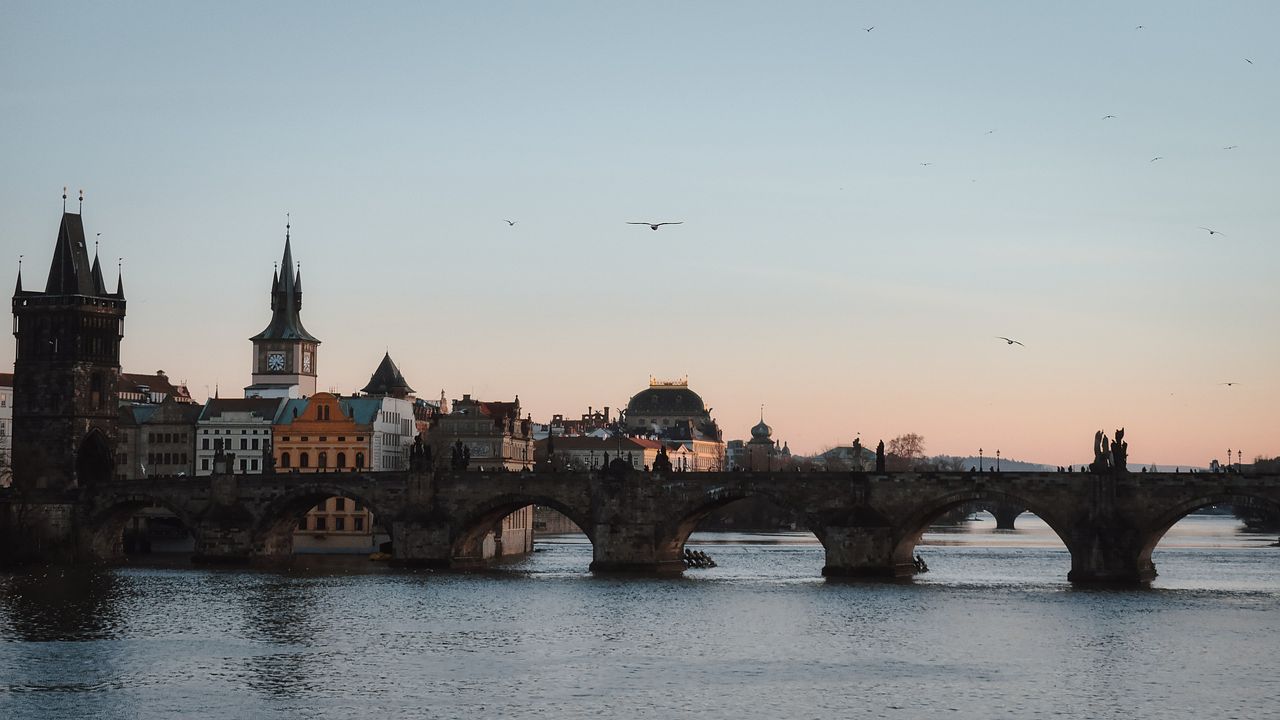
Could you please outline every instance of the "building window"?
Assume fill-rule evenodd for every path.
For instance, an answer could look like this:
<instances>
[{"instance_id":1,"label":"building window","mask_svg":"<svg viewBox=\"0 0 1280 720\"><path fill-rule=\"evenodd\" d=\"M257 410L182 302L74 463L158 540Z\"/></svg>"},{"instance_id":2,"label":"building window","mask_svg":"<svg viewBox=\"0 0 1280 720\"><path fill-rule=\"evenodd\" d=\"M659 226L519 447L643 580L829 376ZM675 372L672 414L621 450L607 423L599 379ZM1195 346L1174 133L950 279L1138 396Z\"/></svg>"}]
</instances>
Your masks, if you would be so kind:
<instances>
[{"instance_id":1,"label":"building window","mask_svg":"<svg viewBox=\"0 0 1280 720\"><path fill-rule=\"evenodd\" d=\"M346 465L346 457L344 452L338 452L336 458L336 467L340 469L344 468Z\"/></svg>"},{"instance_id":2,"label":"building window","mask_svg":"<svg viewBox=\"0 0 1280 720\"><path fill-rule=\"evenodd\" d=\"M202 438L202 450L210 450L210 445L209 438Z\"/></svg>"},{"instance_id":3,"label":"building window","mask_svg":"<svg viewBox=\"0 0 1280 720\"><path fill-rule=\"evenodd\" d=\"M358 531L364 531L364 518L360 517L354 517L353 520L353 530Z\"/></svg>"},{"instance_id":4,"label":"building window","mask_svg":"<svg viewBox=\"0 0 1280 720\"><path fill-rule=\"evenodd\" d=\"M335 517L334 520L334 531L345 531L345 517Z\"/></svg>"},{"instance_id":5,"label":"building window","mask_svg":"<svg viewBox=\"0 0 1280 720\"><path fill-rule=\"evenodd\" d=\"M318 467L322 469L327 468L327 452L321 451L318 456Z\"/></svg>"},{"instance_id":6,"label":"building window","mask_svg":"<svg viewBox=\"0 0 1280 720\"><path fill-rule=\"evenodd\" d=\"M259 460L254 458L251 462L251 468L254 472L259 470Z\"/></svg>"},{"instance_id":7,"label":"building window","mask_svg":"<svg viewBox=\"0 0 1280 720\"><path fill-rule=\"evenodd\" d=\"M346 499L341 497L339 497L334 499L334 509L337 511L345 511Z\"/></svg>"},{"instance_id":8,"label":"building window","mask_svg":"<svg viewBox=\"0 0 1280 720\"><path fill-rule=\"evenodd\" d=\"M209 470L209 459L205 458L201 460L201 469L205 471Z\"/></svg>"},{"instance_id":9,"label":"building window","mask_svg":"<svg viewBox=\"0 0 1280 720\"><path fill-rule=\"evenodd\" d=\"M248 449L247 439L243 438L241 438L240 443L240 450L244 450Z\"/></svg>"},{"instance_id":10,"label":"building window","mask_svg":"<svg viewBox=\"0 0 1280 720\"><path fill-rule=\"evenodd\" d=\"M280 461L281 467L286 469L290 467L291 458L289 452L282 452Z\"/></svg>"},{"instance_id":11,"label":"building window","mask_svg":"<svg viewBox=\"0 0 1280 720\"><path fill-rule=\"evenodd\" d=\"M244 458L239 461L240 467L240 471L243 473L247 471L247 462Z\"/></svg>"},{"instance_id":12,"label":"building window","mask_svg":"<svg viewBox=\"0 0 1280 720\"><path fill-rule=\"evenodd\" d=\"M322 517L316 517L314 521L314 529L322 531L327 529L326 524L326 518L321 516Z\"/></svg>"},{"instance_id":13,"label":"building window","mask_svg":"<svg viewBox=\"0 0 1280 720\"><path fill-rule=\"evenodd\" d=\"M360 469L365 466L364 455L363 453L356 453L356 468Z\"/></svg>"},{"instance_id":14,"label":"building window","mask_svg":"<svg viewBox=\"0 0 1280 720\"><path fill-rule=\"evenodd\" d=\"M300 468L309 468L309 454L306 452L302 452L300 455Z\"/></svg>"},{"instance_id":15,"label":"building window","mask_svg":"<svg viewBox=\"0 0 1280 720\"><path fill-rule=\"evenodd\" d=\"M259 445L259 441L256 437L252 440L252 444L251 446L253 450L258 450L260 449Z\"/></svg>"}]
</instances>

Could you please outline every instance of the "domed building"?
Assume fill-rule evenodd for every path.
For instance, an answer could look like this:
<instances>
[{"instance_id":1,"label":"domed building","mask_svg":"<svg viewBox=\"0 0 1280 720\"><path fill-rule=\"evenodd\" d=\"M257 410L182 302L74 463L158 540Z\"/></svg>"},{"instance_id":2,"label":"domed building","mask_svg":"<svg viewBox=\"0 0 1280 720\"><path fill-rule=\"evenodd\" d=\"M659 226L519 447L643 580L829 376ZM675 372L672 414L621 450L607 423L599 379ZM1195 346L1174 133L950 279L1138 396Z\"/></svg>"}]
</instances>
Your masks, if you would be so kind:
<instances>
[{"instance_id":1,"label":"domed building","mask_svg":"<svg viewBox=\"0 0 1280 720\"><path fill-rule=\"evenodd\" d=\"M721 430L700 395L688 387L688 377L672 381L658 380L650 377L649 387L630 398L625 411L624 424L629 434L652 438L668 443L670 449L684 466L675 469L703 471L720 470L724 464L724 448Z\"/></svg>"},{"instance_id":2,"label":"domed building","mask_svg":"<svg viewBox=\"0 0 1280 720\"><path fill-rule=\"evenodd\" d=\"M783 469L790 461L790 450L772 438L773 430L764 420L762 407L760 422L750 429L751 438L745 445L744 452L746 457L734 464L747 470L774 470Z\"/></svg>"}]
</instances>

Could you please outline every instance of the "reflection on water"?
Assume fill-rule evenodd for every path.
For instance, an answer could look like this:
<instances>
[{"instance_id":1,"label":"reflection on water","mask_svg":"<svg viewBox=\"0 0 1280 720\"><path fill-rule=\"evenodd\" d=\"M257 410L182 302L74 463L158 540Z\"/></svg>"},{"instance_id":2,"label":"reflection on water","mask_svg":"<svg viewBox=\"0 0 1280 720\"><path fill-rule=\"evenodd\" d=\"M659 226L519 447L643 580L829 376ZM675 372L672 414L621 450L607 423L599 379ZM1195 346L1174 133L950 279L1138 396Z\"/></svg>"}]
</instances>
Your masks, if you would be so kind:
<instances>
[{"instance_id":1,"label":"reflection on water","mask_svg":"<svg viewBox=\"0 0 1280 720\"><path fill-rule=\"evenodd\" d=\"M995 533L991 518L926 533L920 549L933 571L907 583L825 583L820 577L824 551L810 534L696 534L689 543L714 556L720 566L663 579L599 578L587 574L592 549L581 535L546 538L529 557L480 573L409 572L357 558L304 558L274 569L213 569L156 565L104 570L58 569L0 576L0 717L551 717L655 717L933 717L1263 717L1274 703L1273 654L1280 637L1280 548L1265 547L1276 538L1239 533L1231 517L1192 517L1175 527L1154 555L1161 574L1151 591L1078 590L1065 582L1071 558L1045 525L1024 514L1016 531Z\"/></svg>"}]
</instances>

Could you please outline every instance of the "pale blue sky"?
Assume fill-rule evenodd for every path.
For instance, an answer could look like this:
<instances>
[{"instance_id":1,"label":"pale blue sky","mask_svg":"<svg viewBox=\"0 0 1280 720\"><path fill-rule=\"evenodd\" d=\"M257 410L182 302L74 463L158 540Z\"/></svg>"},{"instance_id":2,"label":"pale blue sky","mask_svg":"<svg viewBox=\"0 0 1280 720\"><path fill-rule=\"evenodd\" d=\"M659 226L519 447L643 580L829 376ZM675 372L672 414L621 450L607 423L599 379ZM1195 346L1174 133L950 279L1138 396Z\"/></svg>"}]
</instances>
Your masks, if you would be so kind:
<instances>
[{"instance_id":1,"label":"pale blue sky","mask_svg":"<svg viewBox=\"0 0 1280 720\"><path fill-rule=\"evenodd\" d=\"M105 4L0 3L0 248L9 267L25 253L28 283L41 281L49 261L63 184L86 189L85 227L102 234L104 258L123 256L130 309L123 364L132 372L163 368L203 397L206 384L233 393L249 382L249 337L267 323L271 264L280 257L285 211L293 213L295 257L303 263L306 326L322 339L320 385L348 392L363 385L387 346L420 394L504 399L518 393L536 418L622 403L653 375L688 375L732 437L746 436L762 402L778 435L799 451L913 431L926 435L929 451L962 454L1003 446L1006 455L1063 464L1087 459L1094 429L1128 425L1135 462L1204 463L1231 448L1280 455L1276 337L1280 54L1274 40L1280 4L1248 3L646 3L642 9L599 3L379 4L371 8L325 3ZM625 221L684 220L655 233ZM993 335L1020 337L1027 348L1007 348Z\"/></svg>"}]
</instances>

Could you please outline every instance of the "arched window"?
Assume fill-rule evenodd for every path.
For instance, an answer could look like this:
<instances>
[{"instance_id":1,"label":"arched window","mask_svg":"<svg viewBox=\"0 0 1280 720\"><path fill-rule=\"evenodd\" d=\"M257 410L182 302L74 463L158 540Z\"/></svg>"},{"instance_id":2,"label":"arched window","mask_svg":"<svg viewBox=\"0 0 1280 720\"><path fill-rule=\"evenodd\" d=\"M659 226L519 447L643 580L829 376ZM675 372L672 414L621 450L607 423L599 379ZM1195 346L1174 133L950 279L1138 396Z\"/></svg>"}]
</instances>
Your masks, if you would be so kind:
<instances>
[{"instance_id":1,"label":"arched window","mask_svg":"<svg viewBox=\"0 0 1280 720\"><path fill-rule=\"evenodd\" d=\"M302 452L300 455L300 468L309 468L309 454L306 452Z\"/></svg>"},{"instance_id":2,"label":"arched window","mask_svg":"<svg viewBox=\"0 0 1280 720\"><path fill-rule=\"evenodd\" d=\"M363 469L365 465L364 453L358 452L356 455L355 467L358 469Z\"/></svg>"},{"instance_id":3,"label":"arched window","mask_svg":"<svg viewBox=\"0 0 1280 720\"><path fill-rule=\"evenodd\" d=\"M339 452L336 457L336 466L339 470L345 468L346 464L346 458L345 453Z\"/></svg>"},{"instance_id":4,"label":"arched window","mask_svg":"<svg viewBox=\"0 0 1280 720\"><path fill-rule=\"evenodd\" d=\"M318 466L321 470L327 468L327 452L321 451L318 456Z\"/></svg>"},{"instance_id":5,"label":"arched window","mask_svg":"<svg viewBox=\"0 0 1280 720\"><path fill-rule=\"evenodd\" d=\"M286 469L290 468L291 458L290 453L286 451L281 454L281 459L280 463L282 468Z\"/></svg>"}]
</instances>

